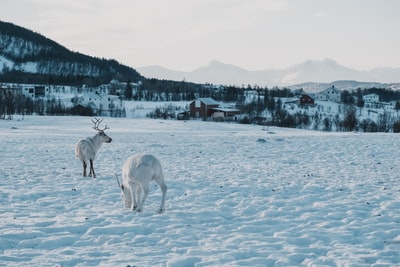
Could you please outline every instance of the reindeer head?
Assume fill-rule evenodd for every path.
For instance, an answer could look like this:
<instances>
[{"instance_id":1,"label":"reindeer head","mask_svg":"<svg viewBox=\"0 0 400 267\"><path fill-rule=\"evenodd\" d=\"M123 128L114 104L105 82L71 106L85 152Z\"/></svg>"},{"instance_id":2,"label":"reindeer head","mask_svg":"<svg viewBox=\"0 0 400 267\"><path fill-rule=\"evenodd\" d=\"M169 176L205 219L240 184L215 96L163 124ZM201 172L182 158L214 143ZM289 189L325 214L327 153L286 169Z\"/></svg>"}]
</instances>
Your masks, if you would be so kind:
<instances>
[{"instance_id":1,"label":"reindeer head","mask_svg":"<svg viewBox=\"0 0 400 267\"><path fill-rule=\"evenodd\" d=\"M106 143L110 143L112 140L112 138L108 136L105 132L106 129L109 129L109 127L107 127L107 125L102 129L99 128L99 126L103 120L95 118L96 119L92 119L92 123L94 124L93 129L94 129L99 132L96 134L101 137L102 141Z\"/></svg>"},{"instance_id":2,"label":"reindeer head","mask_svg":"<svg viewBox=\"0 0 400 267\"><path fill-rule=\"evenodd\" d=\"M115 175L118 186L121 190L121 197L124 203L125 208L131 208L132 206L132 200L133 202L132 195L130 189L130 187L123 184L120 184L117 173Z\"/></svg>"},{"instance_id":3,"label":"reindeer head","mask_svg":"<svg viewBox=\"0 0 400 267\"><path fill-rule=\"evenodd\" d=\"M130 187L122 184L120 187L121 189L121 195L124 205L125 208L131 208L132 206L132 201L133 201Z\"/></svg>"}]
</instances>

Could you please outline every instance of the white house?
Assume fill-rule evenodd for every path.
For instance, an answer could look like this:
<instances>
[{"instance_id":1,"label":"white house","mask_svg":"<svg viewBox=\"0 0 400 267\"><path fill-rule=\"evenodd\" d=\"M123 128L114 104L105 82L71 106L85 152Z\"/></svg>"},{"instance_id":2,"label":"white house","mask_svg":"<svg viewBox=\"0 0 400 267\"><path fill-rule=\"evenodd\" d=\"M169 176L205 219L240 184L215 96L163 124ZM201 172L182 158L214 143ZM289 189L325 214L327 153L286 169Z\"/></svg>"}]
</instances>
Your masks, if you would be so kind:
<instances>
[{"instance_id":1,"label":"white house","mask_svg":"<svg viewBox=\"0 0 400 267\"><path fill-rule=\"evenodd\" d=\"M364 103L379 103L379 95L375 94L367 94L369 95L364 95L363 98Z\"/></svg>"},{"instance_id":2,"label":"white house","mask_svg":"<svg viewBox=\"0 0 400 267\"><path fill-rule=\"evenodd\" d=\"M98 91L104 93L108 93L124 97L126 93L125 91L127 87L128 82L119 82L118 80L114 79L112 80L111 80L109 84L104 84L99 86ZM141 82L138 83L130 82L130 85L132 92L133 95L136 94L141 84Z\"/></svg>"},{"instance_id":3,"label":"white house","mask_svg":"<svg viewBox=\"0 0 400 267\"><path fill-rule=\"evenodd\" d=\"M93 92L82 94L77 103L83 106L92 108L94 114L105 116L113 116L115 112L123 110L124 106L122 100L118 96L114 95L103 95L97 92L93 93Z\"/></svg>"},{"instance_id":4,"label":"white house","mask_svg":"<svg viewBox=\"0 0 400 267\"><path fill-rule=\"evenodd\" d=\"M48 86L40 85L35 85L23 84L22 87L22 94L33 99L40 97L44 97L49 93L49 89Z\"/></svg>"},{"instance_id":5,"label":"white house","mask_svg":"<svg viewBox=\"0 0 400 267\"><path fill-rule=\"evenodd\" d=\"M320 92L321 93L316 94L316 99L318 100L327 101L340 102L341 100L341 91L332 86L333 87L331 87Z\"/></svg>"}]
</instances>

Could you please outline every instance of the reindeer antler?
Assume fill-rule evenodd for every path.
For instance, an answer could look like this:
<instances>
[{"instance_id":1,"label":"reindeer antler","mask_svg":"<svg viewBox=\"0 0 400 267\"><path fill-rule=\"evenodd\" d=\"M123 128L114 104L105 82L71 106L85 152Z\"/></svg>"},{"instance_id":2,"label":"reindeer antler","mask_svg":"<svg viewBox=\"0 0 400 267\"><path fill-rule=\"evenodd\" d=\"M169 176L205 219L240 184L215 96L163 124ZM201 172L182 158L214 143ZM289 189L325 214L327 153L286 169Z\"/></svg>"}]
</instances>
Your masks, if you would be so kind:
<instances>
[{"instance_id":1,"label":"reindeer antler","mask_svg":"<svg viewBox=\"0 0 400 267\"><path fill-rule=\"evenodd\" d=\"M95 118L91 120L93 121L92 122L94 125L93 129L95 129L97 131L105 131L105 130L110 128L108 126L107 128L107 123L103 129L100 129L99 126L103 120L104 119L99 119Z\"/></svg>"}]
</instances>

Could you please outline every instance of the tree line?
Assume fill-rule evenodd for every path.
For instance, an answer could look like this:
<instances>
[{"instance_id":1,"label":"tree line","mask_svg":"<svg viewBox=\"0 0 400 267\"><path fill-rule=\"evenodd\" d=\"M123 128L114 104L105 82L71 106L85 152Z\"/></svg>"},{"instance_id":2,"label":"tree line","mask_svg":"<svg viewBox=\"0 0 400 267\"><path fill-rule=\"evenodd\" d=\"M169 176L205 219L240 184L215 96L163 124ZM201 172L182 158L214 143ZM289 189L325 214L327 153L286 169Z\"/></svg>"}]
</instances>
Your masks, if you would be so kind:
<instances>
[{"instance_id":1,"label":"tree line","mask_svg":"<svg viewBox=\"0 0 400 267\"><path fill-rule=\"evenodd\" d=\"M343 90L341 96L341 102L337 104L339 105L339 113L332 115L328 115L318 110L311 112L309 106L305 106L295 112L291 112L289 107L285 108L282 98L295 96L293 92L289 90L271 90L265 89L259 92L256 100L241 106L241 114L249 114L241 118L240 123L251 123L284 127L330 131L334 130L339 131L387 132L400 132L400 120L398 114L400 110L400 92L385 88L373 88L363 89L359 88L351 91ZM388 102L395 101L394 112L390 112L383 109L383 112L377 116L377 120L361 117L361 110L364 106L363 96L369 94L377 94L383 102Z\"/></svg>"},{"instance_id":2,"label":"tree line","mask_svg":"<svg viewBox=\"0 0 400 267\"><path fill-rule=\"evenodd\" d=\"M16 94L9 90L0 89L0 119L4 119L11 120L15 114L22 115L30 115L34 114L41 115L66 115L71 114L71 109L66 107L61 101L54 98L47 99L45 98L36 98L34 101L32 98L23 96L22 94Z\"/></svg>"},{"instance_id":3,"label":"tree line","mask_svg":"<svg viewBox=\"0 0 400 267\"><path fill-rule=\"evenodd\" d=\"M102 115L104 111L101 106L95 112L92 107L89 106L82 109L78 109L75 107L66 106L64 102L54 97L38 97L33 99L22 94L13 92L14 91L8 90L0 89L0 119L9 120L13 119L13 115L48 115L52 116L55 115L59 116L68 115L80 115L87 116ZM115 106L107 111L107 114L112 117L125 117L126 113L124 108L120 108ZM77 99L72 97L71 102L76 104Z\"/></svg>"},{"instance_id":4,"label":"tree line","mask_svg":"<svg viewBox=\"0 0 400 267\"><path fill-rule=\"evenodd\" d=\"M364 108L363 96L367 94L376 94L384 101L396 101L395 111L400 112L400 92L384 88L374 88L351 90L353 91L343 90L341 96L340 113L327 116L320 111L310 112L307 107L293 112L283 103L281 99L295 97L299 92L284 88L274 87L270 89L250 86L245 87L227 86L223 88L217 88L213 86L200 86L193 83L150 79L143 82L134 92L129 80L121 97L126 100L137 101L190 101L196 98L210 97L218 101L234 103L241 111L240 123L247 123L296 128L332 131L353 131L357 130L367 132L400 132L400 121L392 113L385 111L379 115L377 121L369 118L360 118L358 110ZM33 114L46 115L79 115L73 109L65 107L64 103L59 99L42 97L33 99L7 89L0 89L0 119L12 119L13 114L29 115ZM174 118L173 111L158 109L148 117ZM256 97L250 102L246 101L246 90L256 92ZM110 116L125 116L125 110L114 110ZM94 115L93 110L88 109L84 115ZM116 94L117 90L111 87L109 94Z\"/></svg>"}]
</instances>

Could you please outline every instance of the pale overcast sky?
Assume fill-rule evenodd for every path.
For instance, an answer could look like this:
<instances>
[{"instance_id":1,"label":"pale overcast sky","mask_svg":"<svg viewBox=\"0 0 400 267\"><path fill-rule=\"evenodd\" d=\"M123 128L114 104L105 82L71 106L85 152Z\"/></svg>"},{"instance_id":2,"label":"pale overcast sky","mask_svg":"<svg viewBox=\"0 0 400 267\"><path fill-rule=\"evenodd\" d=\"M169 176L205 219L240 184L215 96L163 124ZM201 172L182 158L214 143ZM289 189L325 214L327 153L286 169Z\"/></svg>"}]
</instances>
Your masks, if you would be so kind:
<instances>
[{"instance_id":1,"label":"pale overcast sky","mask_svg":"<svg viewBox=\"0 0 400 267\"><path fill-rule=\"evenodd\" d=\"M400 0L394 0L81 0L0 0L0 20L13 23L39 33L57 42L71 50L102 58L113 59L134 68L150 65L160 65L174 70L189 71L207 65L212 59L239 66L249 70L259 70L275 68L285 68L309 59L317 59L330 58L345 66L361 70L367 70L377 67L400 67Z\"/></svg>"}]
</instances>

